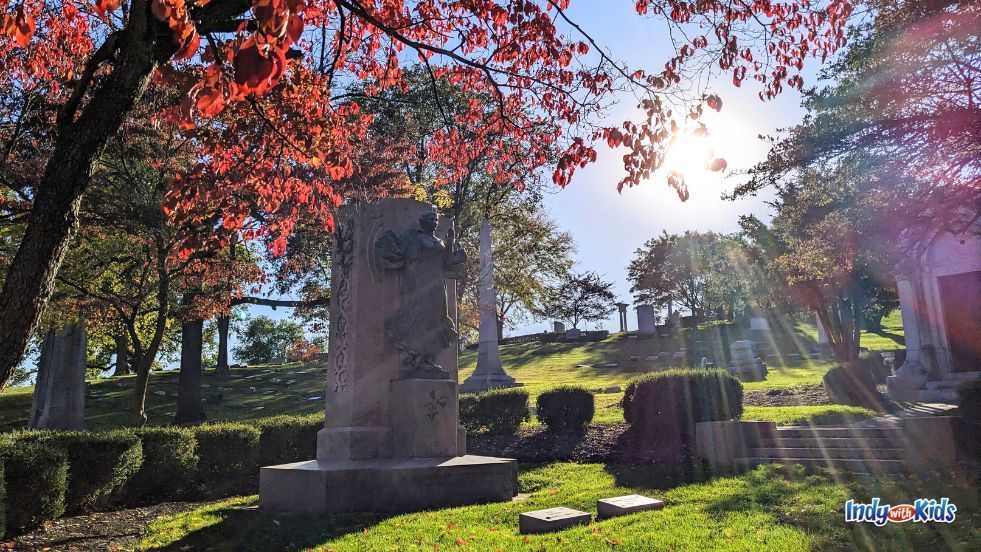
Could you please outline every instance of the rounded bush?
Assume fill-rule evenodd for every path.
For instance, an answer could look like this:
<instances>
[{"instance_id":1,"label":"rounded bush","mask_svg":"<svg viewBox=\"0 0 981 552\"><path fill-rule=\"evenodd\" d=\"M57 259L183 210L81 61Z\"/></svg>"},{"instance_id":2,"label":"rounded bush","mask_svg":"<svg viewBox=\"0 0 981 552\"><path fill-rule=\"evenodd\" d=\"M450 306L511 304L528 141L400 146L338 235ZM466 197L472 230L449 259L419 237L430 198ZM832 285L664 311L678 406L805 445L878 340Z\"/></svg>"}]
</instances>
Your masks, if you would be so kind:
<instances>
[{"instance_id":1,"label":"rounded bush","mask_svg":"<svg viewBox=\"0 0 981 552\"><path fill-rule=\"evenodd\" d=\"M577 386L563 386L544 392L537 397L537 419L551 431L576 431L585 429L590 423L594 415L594 396L587 389Z\"/></svg>"},{"instance_id":2,"label":"rounded bush","mask_svg":"<svg viewBox=\"0 0 981 552\"><path fill-rule=\"evenodd\" d=\"M261 434L259 440L259 466L265 466L315 459L317 450L317 434L324 426L324 417L323 413L301 416L277 416L264 419L258 422L257 426Z\"/></svg>"},{"instance_id":3,"label":"rounded bush","mask_svg":"<svg viewBox=\"0 0 981 552\"><path fill-rule=\"evenodd\" d=\"M194 427L199 460L198 465L198 474L200 482L214 489L234 488L247 481L254 479L258 471L259 446L260 430L244 424L210 424Z\"/></svg>"},{"instance_id":4,"label":"rounded bush","mask_svg":"<svg viewBox=\"0 0 981 552\"><path fill-rule=\"evenodd\" d=\"M631 381L627 387L622 402L625 420L637 429L655 431L676 431L683 435L689 435L697 422L737 419L741 416L743 392L741 382L723 370L673 369L648 374Z\"/></svg>"},{"instance_id":5,"label":"rounded bush","mask_svg":"<svg viewBox=\"0 0 981 552\"><path fill-rule=\"evenodd\" d=\"M529 419L528 398L528 392L519 388L504 388L492 390L477 394L469 394L460 396L460 422L470 433L515 434L523 421Z\"/></svg>"},{"instance_id":6,"label":"rounded bush","mask_svg":"<svg viewBox=\"0 0 981 552\"><path fill-rule=\"evenodd\" d=\"M871 371L861 364L855 364L846 366L838 366L829 370L823 377L823 385L833 403L874 408L879 408L883 402L883 396L877 391L875 378Z\"/></svg>"},{"instance_id":7,"label":"rounded bush","mask_svg":"<svg viewBox=\"0 0 981 552\"><path fill-rule=\"evenodd\" d=\"M194 479L198 461L194 432L188 428L166 427L151 427L131 431L142 441L143 461L139 469L124 487L127 500L138 502L155 502L182 497Z\"/></svg>"},{"instance_id":8,"label":"rounded bush","mask_svg":"<svg viewBox=\"0 0 981 552\"><path fill-rule=\"evenodd\" d=\"M12 534L21 534L37 527L47 521L56 519L64 513L64 504L67 487L68 459L64 451L45 442L26 440L11 440L2 450L6 491L6 528Z\"/></svg>"}]
</instances>

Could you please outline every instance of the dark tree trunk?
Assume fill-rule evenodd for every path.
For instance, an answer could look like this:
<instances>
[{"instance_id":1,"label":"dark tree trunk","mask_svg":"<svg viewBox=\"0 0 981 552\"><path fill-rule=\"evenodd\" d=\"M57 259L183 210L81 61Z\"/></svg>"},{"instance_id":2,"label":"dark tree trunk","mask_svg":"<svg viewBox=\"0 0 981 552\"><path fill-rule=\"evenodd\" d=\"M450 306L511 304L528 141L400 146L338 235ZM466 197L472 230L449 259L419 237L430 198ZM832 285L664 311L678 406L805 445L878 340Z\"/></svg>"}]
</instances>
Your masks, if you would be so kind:
<instances>
[{"instance_id":1,"label":"dark tree trunk","mask_svg":"<svg viewBox=\"0 0 981 552\"><path fill-rule=\"evenodd\" d=\"M133 399L132 422L134 426L141 427L145 425L148 419L146 414L145 405L146 397L153 358L145 355L138 357L135 363L136 379L134 390Z\"/></svg>"},{"instance_id":2,"label":"dark tree trunk","mask_svg":"<svg viewBox=\"0 0 981 552\"><path fill-rule=\"evenodd\" d=\"M128 341L125 333L120 333L115 338L115 343L116 359L113 377L126 375L130 374L129 360L128 355Z\"/></svg>"},{"instance_id":3,"label":"dark tree trunk","mask_svg":"<svg viewBox=\"0 0 981 552\"><path fill-rule=\"evenodd\" d=\"M180 425L189 425L206 421L207 418L202 405L201 389L202 373L203 320L193 320L182 323L181 360L178 381L178 398L174 423Z\"/></svg>"},{"instance_id":4,"label":"dark tree trunk","mask_svg":"<svg viewBox=\"0 0 981 552\"><path fill-rule=\"evenodd\" d=\"M168 59L177 48L168 35L165 44L154 50L160 32L170 32L151 15L148 1L137 0L133 2L126 28L118 38L111 72L95 91L77 119L70 112L59 122L58 137L41 179L23 238L9 269L0 294L0 370L0 390L7 385L14 369L20 362L54 288L55 276L78 225L79 208L83 194L89 183L92 167L108 141L118 130L126 116L145 90L158 59Z\"/></svg>"},{"instance_id":5,"label":"dark tree trunk","mask_svg":"<svg viewBox=\"0 0 981 552\"><path fill-rule=\"evenodd\" d=\"M229 316L222 316L217 319L218 339L218 356L216 370L221 373L225 373L229 371L228 354L228 339L230 320Z\"/></svg>"}]
</instances>

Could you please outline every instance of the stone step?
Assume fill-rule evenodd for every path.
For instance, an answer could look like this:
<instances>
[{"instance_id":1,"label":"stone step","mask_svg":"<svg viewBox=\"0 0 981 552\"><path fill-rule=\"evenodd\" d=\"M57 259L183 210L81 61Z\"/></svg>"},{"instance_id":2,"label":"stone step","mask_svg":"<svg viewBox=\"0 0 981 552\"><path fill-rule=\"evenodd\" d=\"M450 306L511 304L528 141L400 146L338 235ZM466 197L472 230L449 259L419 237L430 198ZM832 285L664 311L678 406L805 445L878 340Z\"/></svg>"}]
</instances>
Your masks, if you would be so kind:
<instances>
[{"instance_id":1,"label":"stone step","mask_svg":"<svg viewBox=\"0 0 981 552\"><path fill-rule=\"evenodd\" d=\"M789 448L826 449L887 449L900 447L902 442L901 438L867 438L845 437L782 437L771 439L763 439L761 444L766 447Z\"/></svg>"},{"instance_id":2,"label":"stone step","mask_svg":"<svg viewBox=\"0 0 981 552\"><path fill-rule=\"evenodd\" d=\"M866 427L793 427L777 429L776 438L843 438L850 437L867 439L870 438L898 438L901 432L897 429L888 428Z\"/></svg>"},{"instance_id":3,"label":"stone step","mask_svg":"<svg viewBox=\"0 0 981 552\"><path fill-rule=\"evenodd\" d=\"M946 374L944 377L945 380L953 380L961 382L961 383L977 379L981 379L981 371L972 371L970 372L954 372Z\"/></svg>"},{"instance_id":4,"label":"stone step","mask_svg":"<svg viewBox=\"0 0 981 552\"><path fill-rule=\"evenodd\" d=\"M815 447L803 448L775 447L761 447L748 450L751 457L767 458L779 460L790 458L823 459L827 458L836 459L865 459L874 460L878 459L893 460L905 460L907 457L905 449L897 448L820 448Z\"/></svg>"},{"instance_id":5,"label":"stone step","mask_svg":"<svg viewBox=\"0 0 981 552\"><path fill-rule=\"evenodd\" d=\"M833 471L849 473L887 474L907 473L913 471L912 467L903 460L867 459L784 458L777 462L770 458L751 457L736 459L747 465L774 464L773 463L786 465L797 464L809 467L823 467Z\"/></svg>"},{"instance_id":6,"label":"stone step","mask_svg":"<svg viewBox=\"0 0 981 552\"><path fill-rule=\"evenodd\" d=\"M943 390L919 390L917 393L917 402L952 404L959 404L959 397L956 390L948 389Z\"/></svg>"},{"instance_id":7,"label":"stone step","mask_svg":"<svg viewBox=\"0 0 981 552\"><path fill-rule=\"evenodd\" d=\"M941 380L929 381L924 384L924 388L927 390L955 390L965 382L961 380L943 379Z\"/></svg>"}]
</instances>

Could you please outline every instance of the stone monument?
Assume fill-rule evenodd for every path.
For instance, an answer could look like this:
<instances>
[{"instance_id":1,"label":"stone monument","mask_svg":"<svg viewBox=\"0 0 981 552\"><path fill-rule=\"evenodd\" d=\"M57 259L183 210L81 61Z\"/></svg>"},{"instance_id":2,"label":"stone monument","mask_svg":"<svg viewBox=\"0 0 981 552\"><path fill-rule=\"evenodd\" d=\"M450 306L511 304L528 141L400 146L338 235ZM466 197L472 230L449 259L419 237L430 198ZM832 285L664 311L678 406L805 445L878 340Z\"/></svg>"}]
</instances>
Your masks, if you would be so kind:
<instances>
[{"instance_id":1,"label":"stone monument","mask_svg":"<svg viewBox=\"0 0 981 552\"><path fill-rule=\"evenodd\" d=\"M627 308L629 304L622 302L617 302L616 306L619 312L619 320L620 332L624 333L628 331L627 316Z\"/></svg>"},{"instance_id":2,"label":"stone monument","mask_svg":"<svg viewBox=\"0 0 981 552\"><path fill-rule=\"evenodd\" d=\"M57 329L50 329L43 340L38 367L38 373L28 423L29 428L46 429L79 430L84 428L84 411L87 334L84 321L69 324Z\"/></svg>"},{"instance_id":3,"label":"stone monument","mask_svg":"<svg viewBox=\"0 0 981 552\"><path fill-rule=\"evenodd\" d=\"M655 307L652 305L638 305L636 309L638 325L638 334L642 336L653 336L657 334L656 324Z\"/></svg>"},{"instance_id":4,"label":"stone monument","mask_svg":"<svg viewBox=\"0 0 981 552\"><path fill-rule=\"evenodd\" d=\"M517 386L515 379L507 374L502 367L499 353L497 307L489 220L485 217L482 223L480 233L480 251L478 283L479 293L479 339L477 363L475 370L460 386L460 392L478 392L496 388Z\"/></svg>"},{"instance_id":5,"label":"stone monument","mask_svg":"<svg viewBox=\"0 0 981 552\"><path fill-rule=\"evenodd\" d=\"M753 341L744 340L746 341L735 341L730 344L730 361L727 367L729 373L743 381L761 381L766 379L767 371L766 365L761 359L756 356Z\"/></svg>"},{"instance_id":6,"label":"stone monument","mask_svg":"<svg viewBox=\"0 0 981 552\"><path fill-rule=\"evenodd\" d=\"M564 333L566 330L565 324L563 322L559 321L553 321L553 332L556 333Z\"/></svg>"},{"instance_id":7,"label":"stone monument","mask_svg":"<svg viewBox=\"0 0 981 552\"><path fill-rule=\"evenodd\" d=\"M314 514L353 512L407 512L432 508L510 500L517 491L517 468L515 460L465 455L465 434L459 424L457 380L456 285L454 279L466 258L456 246L450 220L437 218L431 206L413 200L387 199L371 203L346 205L339 212L334 237L325 426L318 434L316 460L260 468L260 508L269 511Z\"/></svg>"}]
</instances>

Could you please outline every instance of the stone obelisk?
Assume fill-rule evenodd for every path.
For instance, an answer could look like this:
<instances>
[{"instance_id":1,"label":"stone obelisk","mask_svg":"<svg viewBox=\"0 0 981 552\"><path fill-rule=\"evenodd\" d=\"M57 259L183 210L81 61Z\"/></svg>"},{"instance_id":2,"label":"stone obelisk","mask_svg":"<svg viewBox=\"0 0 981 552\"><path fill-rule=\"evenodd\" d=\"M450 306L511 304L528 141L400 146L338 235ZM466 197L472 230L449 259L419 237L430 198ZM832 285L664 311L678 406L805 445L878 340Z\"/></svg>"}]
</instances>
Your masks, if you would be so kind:
<instances>
[{"instance_id":1,"label":"stone obelisk","mask_svg":"<svg viewBox=\"0 0 981 552\"><path fill-rule=\"evenodd\" d=\"M477 365L475 370L460 387L460 392L478 392L494 388L517 386L515 379L507 374L502 367L500 357L498 344L496 293L493 269L493 259L489 220L485 217L482 222L480 233L478 286L479 292L479 340Z\"/></svg>"}]
</instances>

